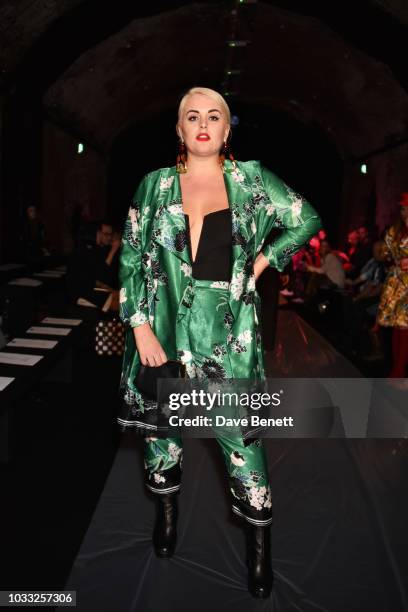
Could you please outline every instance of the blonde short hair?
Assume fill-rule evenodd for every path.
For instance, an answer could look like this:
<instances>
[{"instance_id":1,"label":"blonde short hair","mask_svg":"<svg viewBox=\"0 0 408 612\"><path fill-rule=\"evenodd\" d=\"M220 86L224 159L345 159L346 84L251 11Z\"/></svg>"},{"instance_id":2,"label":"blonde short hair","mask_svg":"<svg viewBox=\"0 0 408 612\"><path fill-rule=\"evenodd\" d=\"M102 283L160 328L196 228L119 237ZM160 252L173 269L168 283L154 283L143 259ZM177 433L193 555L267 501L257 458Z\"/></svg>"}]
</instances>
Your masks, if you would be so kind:
<instances>
[{"instance_id":1,"label":"blonde short hair","mask_svg":"<svg viewBox=\"0 0 408 612\"><path fill-rule=\"evenodd\" d=\"M231 122L231 115L229 107L227 103L221 94L214 90L209 88L203 87L193 87L187 91L180 101L178 112L178 121L180 121L181 116L183 112L186 101L189 96L196 94L200 94L205 95L212 99L220 105L225 115L228 124L232 123Z\"/></svg>"}]
</instances>

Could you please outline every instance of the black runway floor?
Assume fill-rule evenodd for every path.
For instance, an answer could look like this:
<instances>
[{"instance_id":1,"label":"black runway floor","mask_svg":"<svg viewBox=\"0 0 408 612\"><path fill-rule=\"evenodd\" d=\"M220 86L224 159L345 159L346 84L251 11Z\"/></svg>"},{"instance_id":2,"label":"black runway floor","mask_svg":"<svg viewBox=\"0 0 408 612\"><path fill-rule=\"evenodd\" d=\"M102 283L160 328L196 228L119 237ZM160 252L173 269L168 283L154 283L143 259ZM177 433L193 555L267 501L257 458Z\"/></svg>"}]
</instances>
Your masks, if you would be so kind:
<instances>
[{"instance_id":1,"label":"black runway floor","mask_svg":"<svg viewBox=\"0 0 408 612\"><path fill-rule=\"evenodd\" d=\"M143 485L141 441L129 432L123 436L104 490L65 587L77 591L79 610L152 612L162 608L172 611L247 610L354 612L398 612L407 609L407 554L401 540L408 508L408 495L404 486L407 469L407 449L393 440L265 440L272 486L274 517L272 544L275 583L271 599L256 602L247 592L243 529L239 520L230 513L227 481L220 452L215 440L185 440L182 489L180 494L179 537L175 556L169 560L155 558L151 544L155 502ZM358 376L356 369L302 319L289 311L280 314L275 351L267 355L268 374L296 376Z\"/></svg>"},{"instance_id":2,"label":"black runway floor","mask_svg":"<svg viewBox=\"0 0 408 612\"><path fill-rule=\"evenodd\" d=\"M76 589L78 609L91 612L129 612L207 610L247 610L355 612L407 612L408 557L404 525L408 516L407 467L408 450L404 440L327 440L265 439L273 497L272 553L276 581L271 599L255 602L247 592L243 532L239 519L231 514L223 458L215 440L186 440L182 489L179 499L179 539L175 557L167 561L154 557L150 541L154 518L154 498L144 487L141 440L130 433L118 436L114 427L115 396L120 364L112 362L107 366L83 355L76 365L79 373L74 385L44 385L26 401L19 452L12 465L0 467L1 488L11 500L12 517L1 523L2 543L8 536L9 546L0 550L7 571L1 574L1 589ZM355 377L360 373L311 327L290 311L280 311L276 348L266 359L269 375Z\"/></svg>"},{"instance_id":3,"label":"black runway floor","mask_svg":"<svg viewBox=\"0 0 408 612\"><path fill-rule=\"evenodd\" d=\"M155 558L150 541L154 516L154 501L145 493L142 478L140 449L131 435L125 434L102 495L65 587L77 591L78 609L85 611L155 611L163 607L170 611L247 610L358 612L395 612L407 609L406 588L407 555L400 540L408 507L408 495L401 492L401 481L390 482L391 475L406 467L406 457L393 453L391 441L266 440L273 495L274 518L272 547L275 583L271 600L255 601L247 592L243 533L238 520L231 518L226 494L227 484L223 470L223 464L214 440L186 440L182 491L180 495L179 538L175 556L171 560Z\"/></svg>"}]
</instances>

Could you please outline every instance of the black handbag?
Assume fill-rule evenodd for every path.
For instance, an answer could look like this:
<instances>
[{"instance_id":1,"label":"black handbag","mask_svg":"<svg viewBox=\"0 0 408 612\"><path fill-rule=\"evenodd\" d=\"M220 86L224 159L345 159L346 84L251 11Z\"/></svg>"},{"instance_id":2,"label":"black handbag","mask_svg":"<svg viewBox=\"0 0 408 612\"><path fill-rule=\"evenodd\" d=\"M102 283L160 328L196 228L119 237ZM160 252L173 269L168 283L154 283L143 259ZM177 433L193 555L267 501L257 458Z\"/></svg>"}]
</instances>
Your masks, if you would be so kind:
<instances>
[{"instance_id":1,"label":"black handbag","mask_svg":"<svg viewBox=\"0 0 408 612\"><path fill-rule=\"evenodd\" d=\"M157 401L157 383L159 379L167 379L185 378L185 373L186 369L184 364L177 360L169 360L162 365L157 367L141 365L138 373L135 379L135 384L136 386L143 396L150 400Z\"/></svg>"}]
</instances>

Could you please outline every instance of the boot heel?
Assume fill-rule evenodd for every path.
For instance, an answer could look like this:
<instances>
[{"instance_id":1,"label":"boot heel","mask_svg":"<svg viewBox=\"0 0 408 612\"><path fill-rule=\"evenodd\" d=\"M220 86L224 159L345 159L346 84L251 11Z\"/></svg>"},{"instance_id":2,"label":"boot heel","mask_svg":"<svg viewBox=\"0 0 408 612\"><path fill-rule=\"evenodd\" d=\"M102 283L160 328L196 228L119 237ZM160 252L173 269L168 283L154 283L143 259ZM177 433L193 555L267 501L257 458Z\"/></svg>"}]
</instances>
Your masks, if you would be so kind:
<instances>
[{"instance_id":1,"label":"boot heel","mask_svg":"<svg viewBox=\"0 0 408 612\"><path fill-rule=\"evenodd\" d=\"M176 545L177 537L177 519L178 513L176 493L165 495L157 495L157 506L156 519L153 534L153 544L156 556L162 558L169 558L173 556Z\"/></svg>"},{"instance_id":2,"label":"boot heel","mask_svg":"<svg viewBox=\"0 0 408 612\"><path fill-rule=\"evenodd\" d=\"M247 556L248 578L248 589L251 595L257 599L261 599L269 597L272 589L273 581L273 575L271 557L270 526L262 527L247 524Z\"/></svg>"}]
</instances>

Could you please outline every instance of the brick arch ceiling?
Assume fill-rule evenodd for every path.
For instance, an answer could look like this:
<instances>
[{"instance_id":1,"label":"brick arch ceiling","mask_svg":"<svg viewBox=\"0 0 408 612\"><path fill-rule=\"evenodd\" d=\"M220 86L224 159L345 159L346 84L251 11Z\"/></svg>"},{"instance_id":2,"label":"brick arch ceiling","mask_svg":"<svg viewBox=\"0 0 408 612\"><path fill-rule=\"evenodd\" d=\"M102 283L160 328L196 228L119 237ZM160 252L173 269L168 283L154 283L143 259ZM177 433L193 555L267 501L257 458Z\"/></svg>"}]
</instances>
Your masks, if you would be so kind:
<instances>
[{"instance_id":1,"label":"brick arch ceiling","mask_svg":"<svg viewBox=\"0 0 408 612\"><path fill-rule=\"evenodd\" d=\"M174 108L178 97L185 88L198 82L215 86L222 81L225 62L225 41L228 36L228 14L225 3L190 3L153 15L136 18L81 53L45 91L42 101L49 115L62 124L70 125L108 152L115 137L130 124L142 118L154 117L162 108ZM407 94L387 64L375 59L344 39L322 20L267 3L258 2L251 43L246 56L246 70L240 83L240 95L243 100L285 110L305 122L317 122L331 134L340 151L347 155L358 156L408 134ZM9 74L27 52L30 44L67 11L86 3L76 0L53 2L31 2L20 0L13 3L7 2L0 6L3 76ZM404 3L384 1L387 10L393 10L404 21ZM210 31L211 45L207 44Z\"/></svg>"},{"instance_id":2,"label":"brick arch ceiling","mask_svg":"<svg viewBox=\"0 0 408 612\"><path fill-rule=\"evenodd\" d=\"M318 123L331 134L339 149L346 155L362 155L408 133L408 96L387 66L353 47L321 21L267 4L258 3L251 44L248 48L240 90L242 100L286 111L297 116L301 121ZM72 121L107 151L117 134L134 121L155 116L164 108L175 108L179 94L190 85L200 83L216 84L222 81L224 64L227 23L224 9L214 5L192 4L150 17L135 19L124 28L81 55L49 89L43 100L50 114L59 119ZM211 31L211 46L207 41Z\"/></svg>"},{"instance_id":3,"label":"brick arch ceiling","mask_svg":"<svg viewBox=\"0 0 408 612\"><path fill-rule=\"evenodd\" d=\"M59 20L78 9L88 6L94 15L94 21L98 21L105 8L104 4L101 0L0 0L0 66L1 76L7 73L12 72L30 50L37 40ZM321 7L325 7L327 14L335 14L338 4L342 9L342 13L346 14L350 21L354 19L354 13L359 4L367 17L368 28L371 17L369 9L370 5L378 8L403 24L408 25L408 3L404 0L361 0L357 3L351 3L348 9L345 0L331 0L331 2L315 0L310 0L306 3L302 0L273 0L273 4L279 5L296 11L300 7L311 15L317 15L322 12ZM108 9L111 13L129 15L133 13L140 13L144 10L148 12L159 12L165 6L169 7L174 4L183 4L187 2L174 2L170 0L166 2L157 1L146 3L123 0L112 7L111 3L105 3L111 5ZM223 4L225 8L230 3L217 0L217 4ZM96 29L98 24L94 23Z\"/></svg>"}]
</instances>

